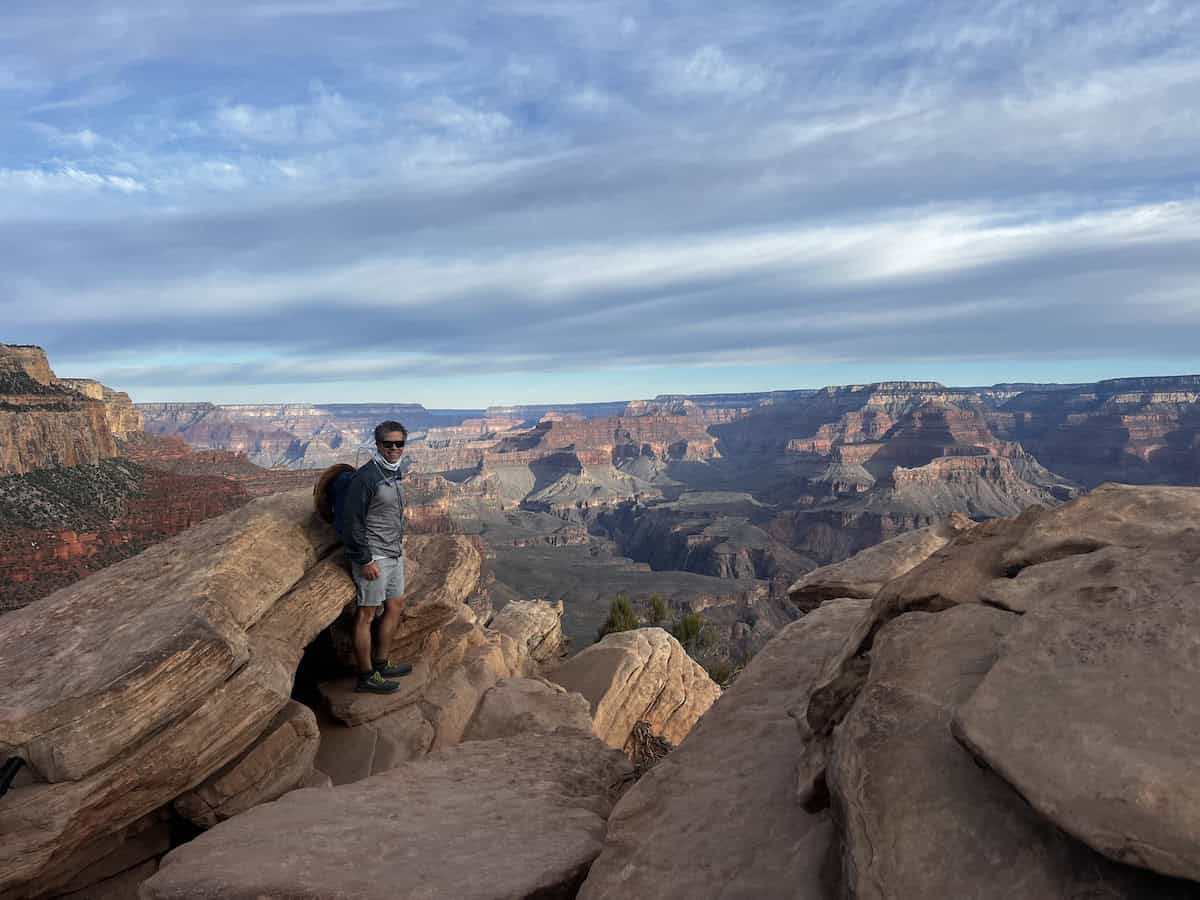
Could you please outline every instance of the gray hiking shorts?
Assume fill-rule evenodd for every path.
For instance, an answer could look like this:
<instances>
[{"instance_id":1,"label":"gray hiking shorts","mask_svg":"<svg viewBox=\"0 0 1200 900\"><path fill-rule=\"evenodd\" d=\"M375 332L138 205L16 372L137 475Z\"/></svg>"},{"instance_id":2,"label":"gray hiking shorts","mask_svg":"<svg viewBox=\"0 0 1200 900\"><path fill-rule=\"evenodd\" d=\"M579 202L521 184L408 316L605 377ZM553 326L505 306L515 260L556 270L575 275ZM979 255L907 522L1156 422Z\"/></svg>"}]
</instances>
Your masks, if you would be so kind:
<instances>
[{"instance_id":1,"label":"gray hiking shorts","mask_svg":"<svg viewBox=\"0 0 1200 900\"><path fill-rule=\"evenodd\" d=\"M380 569L380 576L373 580L366 579L362 574L362 567L352 562L351 567L352 575L357 587L357 606L374 607L381 607L387 599L399 597L404 593L404 561L402 557L374 560Z\"/></svg>"}]
</instances>

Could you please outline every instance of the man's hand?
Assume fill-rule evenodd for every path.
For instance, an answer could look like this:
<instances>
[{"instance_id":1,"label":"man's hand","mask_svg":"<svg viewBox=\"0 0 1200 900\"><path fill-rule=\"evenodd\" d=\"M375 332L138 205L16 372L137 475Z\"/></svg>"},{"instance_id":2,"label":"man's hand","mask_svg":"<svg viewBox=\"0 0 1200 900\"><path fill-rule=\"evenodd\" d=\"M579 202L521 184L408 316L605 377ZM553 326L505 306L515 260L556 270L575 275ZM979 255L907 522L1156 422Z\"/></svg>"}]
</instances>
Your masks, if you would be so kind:
<instances>
[{"instance_id":1,"label":"man's hand","mask_svg":"<svg viewBox=\"0 0 1200 900\"><path fill-rule=\"evenodd\" d=\"M370 581L377 579L381 573L380 568L375 560L363 566L361 570L363 577Z\"/></svg>"}]
</instances>

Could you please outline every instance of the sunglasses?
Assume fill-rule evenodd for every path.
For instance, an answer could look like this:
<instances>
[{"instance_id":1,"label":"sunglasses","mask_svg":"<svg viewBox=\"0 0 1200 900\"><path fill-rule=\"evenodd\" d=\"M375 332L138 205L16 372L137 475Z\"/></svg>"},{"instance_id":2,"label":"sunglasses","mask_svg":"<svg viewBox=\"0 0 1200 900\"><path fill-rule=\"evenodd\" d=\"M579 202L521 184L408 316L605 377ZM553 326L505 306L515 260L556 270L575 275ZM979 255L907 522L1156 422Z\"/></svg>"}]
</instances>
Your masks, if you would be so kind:
<instances>
[{"instance_id":1,"label":"sunglasses","mask_svg":"<svg viewBox=\"0 0 1200 900\"><path fill-rule=\"evenodd\" d=\"M391 441L385 440L381 440L376 443L382 448L388 448L395 449L404 447L406 442L405 440Z\"/></svg>"}]
</instances>

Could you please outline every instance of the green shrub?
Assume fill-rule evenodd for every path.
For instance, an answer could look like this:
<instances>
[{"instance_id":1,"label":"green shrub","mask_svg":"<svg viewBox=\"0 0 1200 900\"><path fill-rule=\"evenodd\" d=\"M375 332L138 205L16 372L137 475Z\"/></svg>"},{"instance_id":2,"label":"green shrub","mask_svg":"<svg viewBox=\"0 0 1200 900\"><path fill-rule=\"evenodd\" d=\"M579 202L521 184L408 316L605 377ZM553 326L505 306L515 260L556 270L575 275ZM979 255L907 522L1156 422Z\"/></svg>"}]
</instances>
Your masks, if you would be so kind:
<instances>
[{"instance_id":1,"label":"green shrub","mask_svg":"<svg viewBox=\"0 0 1200 900\"><path fill-rule=\"evenodd\" d=\"M598 631L597 640L603 639L607 634L617 632L626 631L638 628L640 624L629 600L624 594L618 594L611 602L608 617Z\"/></svg>"},{"instance_id":2,"label":"green shrub","mask_svg":"<svg viewBox=\"0 0 1200 900\"><path fill-rule=\"evenodd\" d=\"M658 626L662 625L667 619L669 610L665 600L658 594L654 594L649 598L650 610L649 620L651 625Z\"/></svg>"},{"instance_id":3,"label":"green shrub","mask_svg":"<svg viewBox=\"0 0 1200 900\"><path fill-rule=\"evenodd\" d=\"M682 616L671 631L674 636L687 650L693 648L705 624L703 618L700 613L693 612Z\"/></svg>"},{"instance_id":4,"label":"green shrub","mask_svg":"<svg viewBox=\"0 0 1200 900\"><path fill-rule=\"evenodd\" d=\"M711 679L718 685L725 686L732 676L734 671L732 663L726 660L714 661L705 667Z\"/></svg>"}]
</instances>

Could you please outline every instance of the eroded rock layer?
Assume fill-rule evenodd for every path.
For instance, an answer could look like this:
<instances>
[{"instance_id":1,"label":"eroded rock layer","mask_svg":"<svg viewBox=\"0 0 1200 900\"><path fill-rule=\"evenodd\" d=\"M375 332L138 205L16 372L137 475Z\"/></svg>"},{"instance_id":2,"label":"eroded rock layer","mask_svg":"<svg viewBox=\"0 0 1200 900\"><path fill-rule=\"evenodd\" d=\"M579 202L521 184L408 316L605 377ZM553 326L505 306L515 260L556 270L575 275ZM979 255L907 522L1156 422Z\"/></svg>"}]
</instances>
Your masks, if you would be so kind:
<instances>
[{"instance_id":1,"label":"eroded rock layer","mask_svg":"<svg viewBox=\"0 0 1200 900\"><path fill-rule=\"evenodd\" d=\"M50 466L72 466L98 462L118 455L115 440L109 426L105 401L85 396L57 381L41 348L0 344L0 439L0 475L22 474Z\"/></svg>"},{"instance_id":2,"label":"eroded rock layer","mask_svg":"<svg viewBox=\"0 0 1200 900\"><path fill-rule=\"evenodd\" d=\"M595 733L611 747L626 748L635 724L641 720L649 724L652 733L678 745L721 693L704 669L692 660L677 640L661 628L642 628L608 635L600 642L580 652L549 674L550 679L570 691L581 693L591 704Z\"/></svg>"},{"instance_id":3,"label":"eroded rock layer","mask_svg":"<svg viewBox=\"0 0 1200 900\"><path fill-rule=\"evenodd\" d=\"M165 857L160 871L141 888L145 900L219 897L228 900L265 900L304 897L319 900L338 898L450 897L468 900L572 896L602 844L606 818L630 764L589 735L566 729L552 735L533 735L467 743L354 784L327 790L302 790L225 822Z\"/></svg>"}]
</instances>

